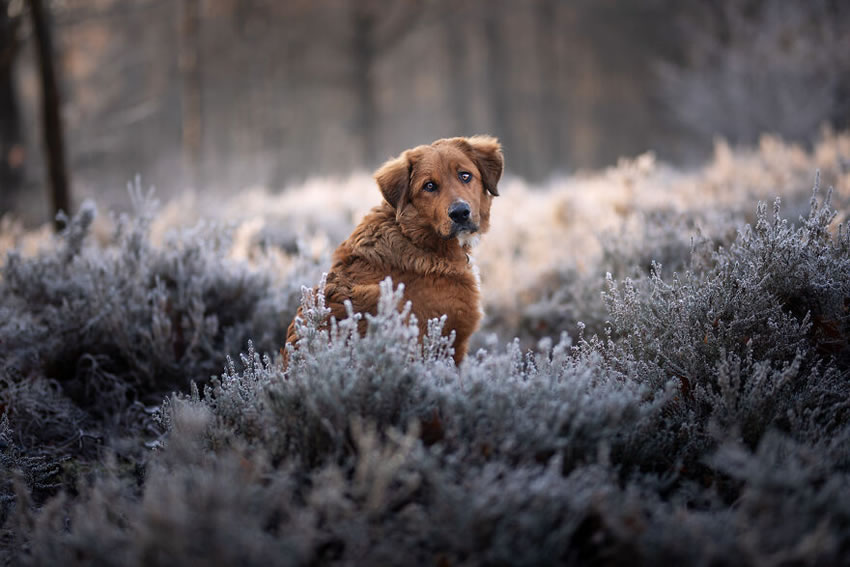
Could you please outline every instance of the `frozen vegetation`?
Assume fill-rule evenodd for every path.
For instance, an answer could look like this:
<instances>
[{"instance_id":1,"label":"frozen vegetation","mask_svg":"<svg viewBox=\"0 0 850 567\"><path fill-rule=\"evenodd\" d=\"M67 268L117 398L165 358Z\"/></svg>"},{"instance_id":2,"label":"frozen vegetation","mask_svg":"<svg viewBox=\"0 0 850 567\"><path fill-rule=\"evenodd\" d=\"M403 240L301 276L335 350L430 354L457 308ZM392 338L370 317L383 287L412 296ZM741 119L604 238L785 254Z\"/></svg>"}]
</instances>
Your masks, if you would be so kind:
<instances>
[{"instance_id":1,"label":"frozen vegetation","mask_svg":"<svg viewBox=\"0 0 850 567\"><path fill-rule=\"evenodd\" d=\"M426 338L394 308L400 293L387 281L381 309L361 338L350 320L322 332L323 297L301 289L318 285L330 251L380 195L367 176L313 181L275 196L252 190L211 206L190 195L160 207L136 185L131 192L133 214L108 216L85 203L58 237L24 231L7 219L2 226L0 286L0 552L6 564L39 565L673 565L850 565L850 233L844 223L850 199L850 136L827 133L810 152L766 137L756 151L717 146L714 161L695 171L674 170L645 155L603 172L577 174L536 188L508 178L493 206L492 231L477 249L487 316L466 361L456 369L437 320ZM278 351L299 300L306 306L301 345L283 372Z\"/></svg>"}]
</instances>

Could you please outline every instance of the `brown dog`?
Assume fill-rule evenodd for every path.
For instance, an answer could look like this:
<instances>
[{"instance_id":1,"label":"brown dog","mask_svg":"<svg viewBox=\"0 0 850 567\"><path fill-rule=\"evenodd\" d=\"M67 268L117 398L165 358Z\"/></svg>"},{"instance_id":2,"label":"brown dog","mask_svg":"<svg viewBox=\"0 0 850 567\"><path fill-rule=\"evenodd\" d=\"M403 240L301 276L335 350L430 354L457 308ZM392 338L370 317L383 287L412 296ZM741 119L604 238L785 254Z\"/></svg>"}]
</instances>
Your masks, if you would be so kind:
<instances>
[{"instance_id":1,"label":"brown dog","mask_svg":"<svg viewBox=\"0 0 850 567\"><path fill-rule=\"evenodd\" d=\"M498 195L497 184L503 172L503 157L500 144L495 138L484 136L444 139L408 150L383 165L374 176L386 202L371 211L334 253L332 267L327 277L326 304L339 321L347 316L343 301L351 300L354 312L375 313L379 296L379 283L390 275L394 284L404 283L404 299L411 301L420 329L420 337L424 334L429 319L447 315L444 334L456 331L454 360L458 365L466 354L469 338L481 319L480 299L477 276L469 262L468 254L473 236L488 231L491 199ZM297 340L294 321L288 328L287 343L293 343Z\"/></svg>"}]
</instances>

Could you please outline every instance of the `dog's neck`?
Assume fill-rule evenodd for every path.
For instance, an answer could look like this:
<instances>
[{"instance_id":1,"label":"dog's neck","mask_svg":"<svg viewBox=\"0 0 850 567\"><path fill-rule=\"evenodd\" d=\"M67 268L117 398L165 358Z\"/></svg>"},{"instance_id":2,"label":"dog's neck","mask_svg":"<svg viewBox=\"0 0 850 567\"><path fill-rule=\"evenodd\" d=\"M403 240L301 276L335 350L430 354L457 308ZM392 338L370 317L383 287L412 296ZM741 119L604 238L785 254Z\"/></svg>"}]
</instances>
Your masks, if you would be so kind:
<instances>
[{"instance_id":1,"label":"dog's neck","mask_svg":"<svg viewBox=\"0 0 850 567\"><path fill-rule=\"evenodd\" d=\"M417 256L426 255L431 256L434 260L434 265L442 265L448 271L466 271L468 267L471 242L462 242L456 237L446 239L435 234L431 226L420 223L397 223L396 211L385 202L381 207L376 208L375 212L385 217L398 229L398 234L403 238L392 242L392 246L398 251L403 261L412 260Z\"/></svg>"},{"instance_id":2,"label":"dog's neck","mask_svg":"<svg viewBox=\"0 0 850 567\"><path fill-rule=\"evenodd\" d=\"M470 254L472 250L478 243L480 239L480 235L477 233L470 233L466 232L457 235L456 239L466 254Z\"/></svg>"},{"instance_id":3,"label":"dog's neck","mask_svg":"<svg viewBox=\"0 0 850 567\"><path fill-rule=\"evenodd\" d=\"M416 224L398 223L399 230L413 246L426 253L433 254L452 262L466 262L466 254L469 248L468 243L462 243L458 237L445 238L435 232L431 226L426 224Z\"/></svg>"}]
</instances>

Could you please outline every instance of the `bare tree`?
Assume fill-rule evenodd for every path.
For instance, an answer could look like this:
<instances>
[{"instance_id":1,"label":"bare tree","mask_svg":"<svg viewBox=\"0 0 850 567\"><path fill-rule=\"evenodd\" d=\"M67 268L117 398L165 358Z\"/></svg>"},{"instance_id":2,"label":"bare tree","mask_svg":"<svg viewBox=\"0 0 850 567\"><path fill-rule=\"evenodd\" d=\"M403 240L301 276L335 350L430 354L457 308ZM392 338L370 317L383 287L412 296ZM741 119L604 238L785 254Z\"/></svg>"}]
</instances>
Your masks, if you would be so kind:
<instances>
[{"instance_id":1,"label":"bare tree","mask_svg":"<svg viewBox=\"0 0 850 567\"><path fill-rule=\"evenodd\" d=\"M366 3L357 3L353 13L353 54L355 62L354 67L354 89L357 100L358 115L356 121L356 128L361 134L363 141L363 162L371 165L376 158L376 130L375 71L374 67L378 51L375 35L376 15L370 4Z\"/></svg>"},{"instance_id":2,"label":"bare tree","mask_svg":"<svg viewBox=\"0 0 850 567\"><path fill-rule=\"evenodd\" d=\"M18 32L20 21L20 13L10 13L9 0L0 0L0 215L14 207L15 196L21 185L23 177L24 146L22 138L19 112L14 85L13 65L19 51L20 43Z\"/></svg>"},{"instance_id":3,"label":"bare tree","mask_svg":"<svg viewBox=\"0 0 850 567\"><path fill-rule=\"evenodd\" d=\"M448 83L449 89L448 95L455 130L458 135L467 135L471 134L468 79L467 72L468 34L466 29L471 13L467 4L449 2L447 6L441 6L444 16L445 45L448 51L449 71Z\"/></svg>"},{"instance_id":4,"label":"bare tree","mask_svg":"<svg viewBox=\"0 0 850 567\"><path fill-rule=\"evenodd\" d=\"M53 213L63 212L71 213L71 197L69 176L67 172L61 111L61 100L54 57L53 43L49 16L41 0L29 0L30 11L37 48L42 90L42 109L44 141L51 191ZM62 228L59 220L55 218L54 222L57 229Z\"/></svg>"},{"instance_id":5,"label":"bare tree","mask_svg":"<svg viewBox=\"0 0 850 567\"><path fill-rule=\"evenodd\" d=\"M486 51L485 69L491 109L490 118L492 133L497 135L508 153L517 149L514 132L510 118L511 111L510 98L510 82L506 77L506 42L502 27L504 7L501 2L494 0L480 0L477 8L484 16L479 20L483 28L484 40Z\"/></svg>"},{"instance_id":6,"label":"bare tree","mask_svg":"<svg viewBox=\"0 0 850 567\"><path fill-rule=\"evenodd\" d=\"M538 59L539 100L537 107L537 121L541 136L540 152L542 159L541 170L557 168L564 155L561 140L561 117L563 110L559 95L563 62L560 58L561 53L557 44L559 24L559 2L555 0L538 0L535 8L536 50Z\"/></svg>"},{"instance_id":7,"label":"bare tree","mask_svg":"<svg viewBox=\"0 0 850 567\"><path fill-rule=\"evenodd\" d=\"M380 57L395 48L417 25L421 25L425 20L421 11L422 0L406 0L388 4L379 0L363 0L352 4L352 26L353 30L351 50L354 60L353 71L353 83L357 104L356 128L362 139L362 161L368 166L374 165L380 157L377 153L378 110L376 96L376 65Z\"/></svg>"},{"instance_id":8,"label":"bare tree","mask_svg":"<svg viewBox=\"0 0 850 567\"><path fill-rule=\"evenodd\" d=\"M196 189L202 188L202 120L200 30L201 20L199 0L181 0L180 9L180 46L179 65L182 77L181 100L181 122L183 161L186 172L186 181Z\"/></svg>"}]
</instances>

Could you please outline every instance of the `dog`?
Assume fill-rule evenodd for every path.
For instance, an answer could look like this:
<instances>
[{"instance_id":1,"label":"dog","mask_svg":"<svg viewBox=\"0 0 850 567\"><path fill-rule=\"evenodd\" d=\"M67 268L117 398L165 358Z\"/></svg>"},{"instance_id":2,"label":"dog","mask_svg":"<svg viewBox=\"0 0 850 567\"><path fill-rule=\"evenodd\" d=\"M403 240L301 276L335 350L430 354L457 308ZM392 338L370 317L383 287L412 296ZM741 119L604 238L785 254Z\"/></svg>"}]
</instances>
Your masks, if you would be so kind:
<instances>
[{"instance_id":1,"label":"dog","mask_svg":"<svg viewBox=\"0 0 850 567\"><path fill-rule=\"evenodd\" d=\"M348 316L343 302L349 299L355 312L376 314L379 295L379 283L389 275L394 284L404 283L404 299L410 301L420 329L420 338L425 335L428 320L446 315L443 335L455 332L454 361L458 366L467 352L469 337L477 329L482 315L478 275L470 261L469 253L478 236L488 231L492 198L499 195L497 185L503 173L504 163L502 148L497 139L489 136L473 136L442 139L410 149L383 164L373 175L385 200L367 214L349 237L335 251L325 287L326 304L338 321ZM294 319L288 329L286 342L294 345L297 340ZM361 333L365 330L365 321L361 321Z\"/></svg>"}]
</instances>

